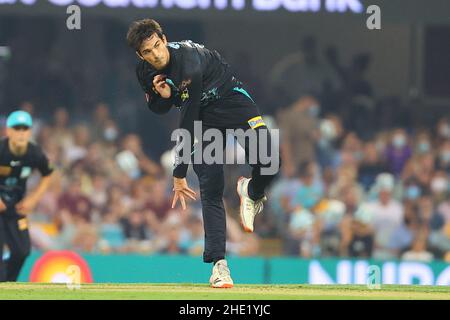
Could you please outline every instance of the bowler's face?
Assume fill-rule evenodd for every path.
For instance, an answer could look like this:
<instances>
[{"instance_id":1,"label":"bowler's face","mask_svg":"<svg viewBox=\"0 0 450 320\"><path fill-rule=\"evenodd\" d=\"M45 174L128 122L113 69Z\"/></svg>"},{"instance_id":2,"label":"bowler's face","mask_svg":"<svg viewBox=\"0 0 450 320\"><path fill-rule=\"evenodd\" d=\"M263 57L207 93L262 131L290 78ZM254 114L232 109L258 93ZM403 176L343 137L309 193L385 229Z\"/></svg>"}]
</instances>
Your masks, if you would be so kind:
<instances>
[{"instance_id":1,"label":"bowler's face","mask_svg":"<svg viewBox=\"0 0 450 320\"><path fill-rule=\"evenodd\" d=\"M167 41L164 35L163 39L159 38L155 32L154 34L147 39L143 41L140 50L140 57L142 58L152 65L155 69L160 70L164 69L168 64L170 59L170 55L169 51L167 47Z\"/></svg>"}]
</instances>

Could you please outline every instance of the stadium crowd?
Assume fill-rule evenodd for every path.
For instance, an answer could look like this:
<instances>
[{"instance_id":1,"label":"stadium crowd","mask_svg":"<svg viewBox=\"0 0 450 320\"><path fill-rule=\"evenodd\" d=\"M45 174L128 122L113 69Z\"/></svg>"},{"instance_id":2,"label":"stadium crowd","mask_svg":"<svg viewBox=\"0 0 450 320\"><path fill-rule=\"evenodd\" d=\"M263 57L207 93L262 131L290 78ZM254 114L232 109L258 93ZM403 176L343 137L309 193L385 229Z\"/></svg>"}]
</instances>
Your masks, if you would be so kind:
<instances>
[{"instance_id":1,"label":"stadium crowd","mask_svg":"<svg viewBox=\"0 0 450 320\"><path fill-rule=\"evenodd\" d=\"M300 51L281 59L272 69L269 86L245 53L229 59L261 108L267 125L272 129L280 129L283 164L278 177L268 192L269 200L263 213L257 217L254 234L244 233L239 226L238 201L235 186L238 176L249 173L249 168L226 164L226 188L224 197L228 218L228 254L257 255L264 253L264 240L279 241L282 245L274 254L308 257L370 257L378 259L450 260L450 118L442 116L427 122L424 109L395 98L380 98L365 77L372 57L368 53L356 54L348 66L343 64L336 49L330 46L321 54L314 38L308 37L301 41ZM203 231L200 202L190 202L186 211L172 208L170 130L176 128L176 113L171 113L165 122L149 114L134 75L134 57L116 48L106 61L98 45L91 65L77 68L63 61L74 61L69 50L53 50L50 39L42 44L53 58L32 59L33 68L47 67L47 73L31 72L22 66L27 57L18 50L9 63L19 81L9 81L7 90L11 97L23 95L23 85L35 88L35 98L16 106L34 115L34 140L45 149L56 170L52 185L30 218L33 246L39 250L70 249L94 253L178 253L201 255L203 248ZM195 175L190 168L188 176L191 186L197 186ZM79 97L74 91L83 93L86 97ZM31 189L38 177L30 181ZM68 79L52 78L54 74Z\"/></svg>"},{"instance_id":2,"label":"stadium crowd","mask_svg":"<svg viewBox=\"0 0 450 320\"><path fill-rule=\"evenodd\" d=\"M257 217L255 234L244 234L238 223L238 199L234 187L237 177L249 169L238 165L226 165L227 175L225 201L228 210L228 249L230 254L245 255L260 254L260 239L282 239L283 247L279 254L294 255L305 257L330 256L371 257L382 259L403 258L429 261L434 258L441 259L450 251L450 123L448 118L441 118L433 129L411 130L400 128L379 131L373 139L364 141L354 132L345 130L339 116L331 115L320 118L317 113L318 101L310 96L304 96L289 107L279 111L276 118L265 116L267 124L281 129L283 163L282 170L268 194L270 200L263 214ZM132 133L121 135L119 125L111 116L107 105L99 102L88 122L70 123L70 113L64 108L58 108L50 122L35 116L35 141L43 146L57 170L52 185L33 214L31 231L34 247L42 250L57 249L71 249L89 252L189 253L200 254L203 248L203 228L199 202L191 202L186 211L171 208L171 155L170 150L157 159L152 159L143 151L141 137ZM23 103L22 108L33 113L33 104ZM188 178L196 185L195 175L190 169ZM31 189L35 180L30 180Z\"/></svg>"}]
</instances>

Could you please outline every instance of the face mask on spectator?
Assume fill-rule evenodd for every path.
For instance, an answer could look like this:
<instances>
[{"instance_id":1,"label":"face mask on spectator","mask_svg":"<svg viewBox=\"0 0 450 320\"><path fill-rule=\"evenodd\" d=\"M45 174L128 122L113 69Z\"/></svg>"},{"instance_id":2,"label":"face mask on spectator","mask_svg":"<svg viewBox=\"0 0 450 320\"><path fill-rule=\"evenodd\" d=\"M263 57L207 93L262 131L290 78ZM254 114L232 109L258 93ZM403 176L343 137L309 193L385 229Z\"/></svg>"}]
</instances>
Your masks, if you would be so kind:
<instances>
[{"instance_id":1,"label":"face mask on spectator","mask_svg":"<svg viewBox=\"0 0 450 320\"><path fill-rule=\"evenodd\" d=\"M450 151L445 151L441 153L440 157L442 162L448 164L446 163L450 163Z\"/></svg>"},{"instance_id":2,"label":"face mask on spectator","mask_svg":"<svg viewBox=\"0 0 450 320\"><path fill-rule=\"evenodd\" d=\"M317 105L312 105L311 107L310 105L309 112L310 116L316 118L319 116L320 111L320 107Z\"/></svg>"},{"instance_id":3,"label":"face mask on spectator","mask_svg":"<svg viewBox=\"0 0 450 320\"><path fill-rule=\"evenodd\" d=\"M398 148L401 148L405 146L406 144L406 137L402 134L398 134L393 137L393 141L392 141L394 146Z\"/></svg>"},{"instance_id":4,"label":"face mask on spectator","mask_svg":"<svg viewBox=\"0 0 450 320\"><path fill-rule=\"evenodd\" d=\"M440 129L439 133L442 137L446 138L450 138L450 126L449 124L445 124L441 126Z\"/></svg>"},{"instance_id":5,"label":"face mask on spectator","mask_svg":"<svg viewBox=\"0 0 450 320\"><path fill-rule=\"evenodd\" d=\"M418 152L421 153L426 153L430 151L430 146L429 142L425 141L423 141L418 144Z\"/></svg>"},{"instance_id":6,"label":"face mask on spectator","mask_svg":"<svg viewBox=\"0 0 450 320\"><path fill-rule=\"evenodd\" d=\"M414 200L421 196L421 191L419 187L415 185L411 185L407 187L405 195L407 199L412 200Z\"/></svg>"},{"instance_id":7,"label":"face mask on spectator","mask_svg":"<svg viewBox=\"0 0 450 320\"><path fill-rule=\"evenodd\" d=\"M131 151L125 150L116 155L116 161L119 166L122 170L128 174L128 176L134 179L138 178L140 175L139 161Z\"/></svg>"},{"instance_id":8,"label":"face mask on spectator","mask_svg":"<svg viewBox=\"0 0 450 320\"><path fill-rule=\"evenodd\" d=\"M386 147L386 145L384 141L382 140L380 140L376 142L376 148L378 152L379 153L383 153Z\"/></svg>"},{"instance_id":9,"label":"face mask on spectator","mask_svg":"<svg viewBox=\"0 0 450 320\"><path fill-rule=\"evenodd\" d=\"M117 139L118 134L117 130L112 127L109 127L104 130L104 138L108 141L113 141Z\"/></svg>"},{"instance_id":10,"label":"face mask on spectator","mask_svg":"<svg viewBox=\"0 0 450 320\"><path fill-rule=\"evenodd\" d=\"M446 178L442 177L437 177L433 179L431 183L431 190L435 193L440 193L444 192L448 190L448 182Z\"/></svg>"},{"instance_id":11,"label":"face mask on spectator","mask_svg":"<svg viewBox=\"0 0 450 320\"><path fill-rule=\"evenodd\" d=\"M323 138L330 141L336 138L336 129L333 122L332 121L328 119L323 119L320 125L320 132Z\"/></svg>"},{"instance_id":12,"label":"face mask on spectator","mask_svg":"<svg viewBox=\"0 0 450 320\"><path fill-rule=\"evenodd\" d=\"M357 152L353 152L353 156L356 161L362 161L363 157L364 159L364 154L362 152L358 151Z\"/></svg>"}]
</instances>

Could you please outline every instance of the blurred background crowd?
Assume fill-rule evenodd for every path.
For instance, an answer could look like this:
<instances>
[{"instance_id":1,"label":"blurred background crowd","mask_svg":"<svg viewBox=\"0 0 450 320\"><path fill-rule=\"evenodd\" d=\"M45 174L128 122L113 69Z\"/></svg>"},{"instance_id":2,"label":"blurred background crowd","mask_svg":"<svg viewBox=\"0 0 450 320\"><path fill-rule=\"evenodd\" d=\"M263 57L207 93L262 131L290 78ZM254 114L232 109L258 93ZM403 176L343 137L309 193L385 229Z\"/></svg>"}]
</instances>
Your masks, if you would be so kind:
<instances>
[{"instance_id":1,"label":"blurred background crowd","mask_svg":"<svg viewBox=\"0 0 450 320\"><path fill-rule=\"evenodd\" d=\"M268 127L280 130L283 167L267 195L269 199L262 214L257 217L254 234L245 234L239 225L238 205L235 183L240 175L249 175L250 167L226 164L226 188L224 197L228 218L228 254L233 255L286 255L306 257L355 257L430 261L434 259L450 260L450 118L447 107L431 113L416 99L380 95L366 75L374 59L369 52L361 52L343 58L336 47L319 45L314 35L296 39L299 51L279 56L278 61L264 70L252 63L251 52L223 53L258 104ZM51 20L41 19L34 30L16 18L0 20L10 29L1 39L12 46L12 54L0 64L3 72L2 109L1 130L8 112L18 108L29 111L34 117L34 140L42 146L57 169L52 185L30 218L33 246L39 250L70 249L93 253L176 253L201 255L203 248L203 229L200 202L190 202L186 211L172 208L171 147L170 134L177 124L178 115L174 109L163 119L147 110L143 94L135 78L136 56L117 39L124 39L126 24L104 23L102 32L92 27L90 36L74 35L64 37L55 33ZM194 188L199 185L191 168L187 179ZM192 27L189 32L193 41L201 37L201 32ZM81 60L76 39L85 45ZM31 189L39 177L29 180ZM174 41L181 38L169 33Z\"/></svg>"}]
</instances>

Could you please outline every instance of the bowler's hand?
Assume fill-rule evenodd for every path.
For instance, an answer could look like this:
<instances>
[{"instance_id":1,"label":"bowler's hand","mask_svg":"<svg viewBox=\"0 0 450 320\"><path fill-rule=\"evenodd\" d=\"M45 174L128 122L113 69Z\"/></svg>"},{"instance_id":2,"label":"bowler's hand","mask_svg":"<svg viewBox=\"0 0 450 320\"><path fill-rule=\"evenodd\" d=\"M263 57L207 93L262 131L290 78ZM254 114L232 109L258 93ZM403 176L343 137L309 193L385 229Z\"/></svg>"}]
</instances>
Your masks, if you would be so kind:
<instances>
[{"instance_id":1,"label":"bowler's hand","mask_svg":"<svg viewBox=\"0 0 450 320\"><path fill-rule=\"evenodd\" d=\"M26 215L30 213L34 210L36 206L38 201L33 197L30 196L23 199L23 200L18 203L17 203L15 207L17 212L20 214Z\"/></svg>"},{"instance_id":2,"label":"bowler's hand","mask_svg":"<svg viewBox=\"0 0 450 320\"><path fill-rule=\"evenodd\" d=\"M179 199L181 203L183 211L184 210L186 209L186 204L185 197L188 197L192 199L192 200L196 200L195 195L197 194L193 190L189 188L187 183L186 178L178 178L174 177L174 186L173 190L174 192L174 196L172 204L172 208L175 208L176 205L178 200Z\"/></svg>"},{"instance_id":3,"label":"bowler's hand","mask_svg":"<svg viewBox=\"0 0 450 320\"><path fill-rule=\"evenodd\" d=\"M161 97L166 98L170 98L171 94L171 90L170 86L166 83L166 76L161 74L156 76L155 76L153 80L153 85L155 89L160 95Z\"/></svg>"}]
</instances>

